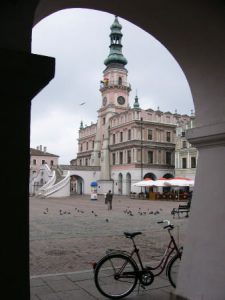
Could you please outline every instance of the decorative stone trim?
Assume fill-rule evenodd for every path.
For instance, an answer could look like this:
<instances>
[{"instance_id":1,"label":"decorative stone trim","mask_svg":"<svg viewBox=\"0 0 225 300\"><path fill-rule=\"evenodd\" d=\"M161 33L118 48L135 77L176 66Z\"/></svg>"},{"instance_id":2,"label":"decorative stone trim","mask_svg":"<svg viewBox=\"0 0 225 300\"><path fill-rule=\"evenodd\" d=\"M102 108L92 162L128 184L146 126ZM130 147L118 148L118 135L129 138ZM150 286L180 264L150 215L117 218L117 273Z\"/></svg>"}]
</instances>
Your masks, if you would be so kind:
<instances>
[{"instance_id":1,"label":"decorative stone trim","mask_svg":"<svg viewBox=\"0 0 225 300\"><path fill-rule=\"evenodd\" d=\"M187 130L186 135L188 141L197 148L213 147L220 146L225 146L225 122L222 123L214 124L212 124L207 126L199 127L194 128Z\"/></svg>"}]
</instances>

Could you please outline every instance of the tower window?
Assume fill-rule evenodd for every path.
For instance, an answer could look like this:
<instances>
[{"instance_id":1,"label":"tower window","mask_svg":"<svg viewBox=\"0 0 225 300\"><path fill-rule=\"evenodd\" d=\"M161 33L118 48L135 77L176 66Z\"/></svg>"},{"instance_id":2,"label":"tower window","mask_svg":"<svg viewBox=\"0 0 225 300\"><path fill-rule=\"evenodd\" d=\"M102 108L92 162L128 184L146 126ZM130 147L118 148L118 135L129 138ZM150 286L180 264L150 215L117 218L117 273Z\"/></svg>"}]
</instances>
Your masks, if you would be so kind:
<instances>
[{"instance_id":1,"label":"tower window","mask_svg":"<svg viewBox=\"0 0 225 300\"><path fill-rule=\"evenodd\" d=\"M171 142L171 132L166 132L166 140L167 142Z\"/></svg>"},{"instance_id":2,"label":"tower window","mask_svg":"<svg viewBox=\"0 0 225 300\"><path fill-rule=\"evenodd\" d=\"M148 129L148 140L152 140L152 130L150 129Z\"/></svg>"},{"instance_id":3,"label":"tower window","mask_svg":"<svg viewBox=\"0 0 225 300\"><path fill-rule=\"evenodd\" d=\"M187 167L187 159L186 158L182 158L182 168L186 169Z\"/></svg>"},{"instance_id":4,"label":"tower window","mask_svg":"<svg viewBox=\"0 0 225 300\"><path fill-rule=\"evenodd\" d=\"M118 79L118 85L122 85L122 78L120 76Z\"/></svg>"},{"instance_id":5,"label":"tower window","mask_svg":"<svg viewBox=\"0 0 225 300\"><path fill-rule=\"evenodd\" d=\"M130 164L131 162L131 150L128 150L127 153L127 163Z\"/></svg>"},{"instance_id":6,"label":"tower window","mask_svg":"<svg viewBox=\"0 0 225 300\"><path fill-rule=\"evenodd\" d=\"M123 132L120 132L120 142L123 142Z\"/></svg>"},{"instance_id":7,"label":"tower window","mask_svg":"<svg viewBox=\"0 0 225 300\"><path fill-rule=\"evenodd\" d=\"M115 144L116 139L115 138L115 134L113 134L113 139L112 143Z\"/></svg>"},{"instance_id":8,"label":"tower window","mask_svg":"<svg viewBox=\"0 0 225 300\"><path fill-rule=\"evenodd\" d=\"M182 148L187 148L187 143L188 142L184 141L182 143Z\"/></svg>"},{"instance_id":9,"label":"tower window","mask_svg":"<svg viewBox=\"0 0 225 300\"><path fill-rule=\"evenodd\" d=\"M123 164L123 152L120 152L119 156L120 154L119 158L120 156L120 164Z\"/></svg>"},{"instance_id":10,"label":"tower window","mask_svg":"<svg viewBox=\"0 0 225 300\"><path fill-rule=\"evenodd\" d=\"M170 165L171 163L171 152L166 152L166 164Z\"/></svg>"},{"instance_id":11,"label":"tower window","mask_svg":"<svg viewBox=\"0 0 225 300\"><path fill-rule=\"evenodd\" d=\"M33 159L33 165L36 165L36 159Z\"/></svg>"},{"instance_id":12,"label":"tower window","mask_svg":"<svg viewBox=\"0 0 225 300\"><path fill-rule=\"evenodd\" d=\"M131 129L128 129L128 140L131 140Z\"/></svg>"},{"instance_id":13,"label":"tower window","mask_svg":"<svg viewBox=\"0 0 225 300\"><path fill-rule=\"evenodd\" d=\"M116 161L116 157L114 152L112 155L112 165L115 165Z\"/></svg>"},{"instance_id":14,"label":"tower window","mask_svg":"<svg viewBox=\"0 0 225 300\"><path fill-rule=\"evenodd\" d=\"M153 162L153 151L148 151L148 163L152 164Z\"/></svg>"},{"instance_id":15,"label":"tower window","mask_svg":"<svg viewBox=\"0 0 225 300\"><path fill-rule=\"evenodd\" d=\"M196 168L196 157L191 157L191 168Z\"/></svg>"}]
</instances>

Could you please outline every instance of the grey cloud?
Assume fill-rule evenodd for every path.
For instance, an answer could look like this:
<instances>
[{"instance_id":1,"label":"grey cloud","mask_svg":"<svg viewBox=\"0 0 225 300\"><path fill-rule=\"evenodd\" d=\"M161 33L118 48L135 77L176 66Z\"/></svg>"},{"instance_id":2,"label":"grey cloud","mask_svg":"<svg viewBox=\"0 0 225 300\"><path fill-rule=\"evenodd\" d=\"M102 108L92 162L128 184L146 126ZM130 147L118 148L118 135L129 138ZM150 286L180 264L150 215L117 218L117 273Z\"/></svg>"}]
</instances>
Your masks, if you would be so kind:
<instances>
[{"instance_id":1,"label":"grey cloud","mask_svg":"<svg viewBox=\"0 0 225 300\"><path fill-rule=\"evenodd\" d=\"M56 75L49 85L33 99L32 106L31 139L33 148L41 143L41 136L48 148L48 140L52 148L52 152L61 156L60 163L69 163L69 160L75 157L77 133L81 118L86 125L96 121L97 110L101 104L101 95L99 91L99 83L102 78L102 73L105 67L103 63L109 52L109 41L110 26L114 20L114 16L101 12L77 9L72 9L53 14L36 25L33 31L33 39L32 52L56 57ZM145 108L153 106L160 109L173 112L176 108L180 113L189 113L193 107L193 103L189 87L185 77L181 69L170 53L157 41L147 33L127 21L118 18L123 27L123 52L128 60L128 79L133 88L130 94L130 104L133 105L135 94L137 89L141 106ZM70 141L63 135L71 131L70 124L66 124L64 133L60 130L61 137L57 136L61 143L53 143L58 138L53 138L54 132L53 128L58 126L57 121L52 116L54 111L60 111L63 120L71 120L74 136ZM42 119L45 125L42 135L36 126L40 126ZM87 102L83 107L78 105L82 102Z\"/></svg>"}]
</instances>

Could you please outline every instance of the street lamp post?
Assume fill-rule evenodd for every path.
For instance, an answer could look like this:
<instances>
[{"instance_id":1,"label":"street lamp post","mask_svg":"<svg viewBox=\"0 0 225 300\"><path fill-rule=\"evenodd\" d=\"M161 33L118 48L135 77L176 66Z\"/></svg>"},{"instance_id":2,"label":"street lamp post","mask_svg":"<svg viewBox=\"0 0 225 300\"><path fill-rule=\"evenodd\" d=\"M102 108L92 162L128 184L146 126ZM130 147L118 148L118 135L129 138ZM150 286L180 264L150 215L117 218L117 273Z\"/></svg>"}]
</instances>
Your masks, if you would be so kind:
<instances>
[{"instance_id":1,"label":"street lamp post","mask_svg":"<svg viewBox=\"0 0 225 300\"><path fill-rule=\"evenodd\" d=\"M141 119L141 180L143 180L143 118L141 117L140 121ZM142 191L142 186L141 188L141 193Z\"/></svg>"}]
</instances>

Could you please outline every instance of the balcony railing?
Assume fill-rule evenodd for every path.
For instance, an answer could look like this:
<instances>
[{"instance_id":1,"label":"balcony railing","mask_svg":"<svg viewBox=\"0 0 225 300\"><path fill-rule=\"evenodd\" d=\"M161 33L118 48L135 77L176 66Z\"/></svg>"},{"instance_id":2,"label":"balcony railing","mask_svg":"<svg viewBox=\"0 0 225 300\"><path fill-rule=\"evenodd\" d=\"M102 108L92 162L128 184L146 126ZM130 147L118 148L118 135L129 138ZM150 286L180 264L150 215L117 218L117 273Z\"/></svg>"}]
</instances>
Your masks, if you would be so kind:
<instances>
[{"instance_id":1,"label":"balcony railing","mask_svg":"<svg viewBox=\"0 0 225 300\"><path fill-rule=\"evenodd\" d=\"M100 84L100 90L107 88L112 88L116 87L121 88L126 88L130 90L131 90L131 85L129 83L125 82L116 81L110 80L111 81L103 80L105 81L101 81Z\"/></svg>"}]
</instances>

